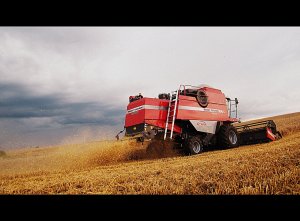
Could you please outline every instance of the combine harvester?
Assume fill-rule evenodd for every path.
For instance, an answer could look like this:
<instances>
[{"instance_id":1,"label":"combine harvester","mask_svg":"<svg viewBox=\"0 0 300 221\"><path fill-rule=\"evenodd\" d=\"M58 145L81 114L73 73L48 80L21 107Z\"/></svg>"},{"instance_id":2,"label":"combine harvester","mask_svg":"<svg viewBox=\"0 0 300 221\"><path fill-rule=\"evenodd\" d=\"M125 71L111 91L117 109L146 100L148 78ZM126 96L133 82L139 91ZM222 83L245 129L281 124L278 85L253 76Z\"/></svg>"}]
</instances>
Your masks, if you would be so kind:
<instances>
[{"instance_id":1,"label":"combine harvester","mask_svg":"<svg viewBox=\"0 0 300 221\"><path fill-rule=\"evenodd\" d=\"M124 130L119 132L118 139L120 133L126 130L125 137L131 137L143 142L145 140L171 142L183 149L187 154L199 154L205 149L215 147L230 148L245 144L250 144L273 141L282 137L276 129L275 123L271 120L237 126L233 123L239 122L237 115L238 99L232 100L224 95L221 90L205 85L195 87L190 85L180 85L179 89L168 94L164 93L158 95L158 98L150 98L144 97L140 94L136 96L130 96L126 114Z\"/></svg>"}]
</instances>

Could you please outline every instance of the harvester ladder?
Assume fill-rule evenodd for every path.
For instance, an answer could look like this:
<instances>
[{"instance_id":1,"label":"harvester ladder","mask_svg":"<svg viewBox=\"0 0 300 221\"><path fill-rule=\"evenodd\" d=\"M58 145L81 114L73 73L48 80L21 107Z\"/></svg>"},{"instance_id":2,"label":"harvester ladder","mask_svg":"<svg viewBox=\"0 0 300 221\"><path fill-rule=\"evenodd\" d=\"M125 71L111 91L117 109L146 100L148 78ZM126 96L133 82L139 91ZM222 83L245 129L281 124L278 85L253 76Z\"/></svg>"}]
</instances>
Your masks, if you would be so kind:
<instances>
[{"instance_id":1,"label":"harvester ladder","mask_svg":"<svg viewBox=\"0 0 300 221\"><path fill-rule=\"evenodd\" d=\"M170 95L168 110L167 115L165 127L164 140L166 140L168 131L168 126L171 122L170 139L172 139L174 127L174 123L175 123L177 107L178 99L178 95L179 91L177 89L176 91L172 91ZM171 105L175 102L174 106Z\"/></svg>"}]
</instances>

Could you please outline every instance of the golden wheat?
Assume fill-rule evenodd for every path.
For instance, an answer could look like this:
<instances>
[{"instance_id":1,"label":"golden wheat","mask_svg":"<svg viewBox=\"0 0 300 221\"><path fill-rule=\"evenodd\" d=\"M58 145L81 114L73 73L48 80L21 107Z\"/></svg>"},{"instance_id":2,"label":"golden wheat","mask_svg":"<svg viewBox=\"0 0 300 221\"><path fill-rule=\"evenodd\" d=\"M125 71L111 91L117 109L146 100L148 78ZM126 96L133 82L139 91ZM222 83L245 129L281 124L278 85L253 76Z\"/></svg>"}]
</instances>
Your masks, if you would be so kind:
<instances>
[{"instance_id":1,"label":"golden wheat","mask_svg":"<svg viewBox=\"0 0 300 221\"><path fill-rule=\"evenodd\" d=\"M247 146L231 149L205 152L195 156L179 156L171 152L165 152L171 157L150 155L146 154L146 143L142 144L131 141L114 141L96 142L85 144L78 144L44 148L27 148L20 150L6 151L6 157L0 158L0 193L5 194L300 194L300 113L272 117L284 137L280 140L264 144Z\"/></svg>"}]
</instances>

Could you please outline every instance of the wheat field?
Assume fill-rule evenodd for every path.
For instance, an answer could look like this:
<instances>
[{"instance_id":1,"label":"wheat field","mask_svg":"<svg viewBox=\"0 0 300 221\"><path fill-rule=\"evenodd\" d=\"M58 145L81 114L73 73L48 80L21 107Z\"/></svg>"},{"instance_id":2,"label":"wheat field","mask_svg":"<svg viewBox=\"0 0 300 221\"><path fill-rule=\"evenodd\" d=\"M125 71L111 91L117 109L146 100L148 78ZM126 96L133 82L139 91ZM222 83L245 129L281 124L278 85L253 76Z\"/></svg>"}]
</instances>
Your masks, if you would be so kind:
<instances>
[{"instance_id":1,"label":"wheat field","mask_svg":"<svg viewBox=\"0 0 300 221\"><path fill-rule=\"evenodd\" d=\"M119 141L107 141L39 148L28 148L7 151L0 155L0 194L7 194L300 194L300 112L268 118L274 120L278 129L283 135L282 139L269 143L244 146L232 149L209 151L193 156L183 156L172 151L167 151L165 155L146 155L146 145L129 140Z\"/></svg>"}]
</instances>

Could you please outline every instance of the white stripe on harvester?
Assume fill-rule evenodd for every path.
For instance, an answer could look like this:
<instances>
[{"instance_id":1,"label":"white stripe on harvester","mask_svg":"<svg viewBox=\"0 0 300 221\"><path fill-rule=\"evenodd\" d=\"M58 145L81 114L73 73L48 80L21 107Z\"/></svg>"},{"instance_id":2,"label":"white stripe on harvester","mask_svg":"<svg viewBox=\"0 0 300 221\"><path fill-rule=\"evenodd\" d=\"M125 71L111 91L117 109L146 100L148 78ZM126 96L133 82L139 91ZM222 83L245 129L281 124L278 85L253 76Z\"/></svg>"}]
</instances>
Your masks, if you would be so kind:
<instances>
[{"instance_id":1,"label":"white stripe on harvester","mask_svg":"<svg viewBox=\"0 0 300 221\"><path fill-rule=\"evenodd\" d=\"M143 109L147 109L160 110L167 110L167 107L163 106L149 105L143 105L136 107L126 111L128 112L126 113L131 113L136 112Z\"/></svg>"},{"instance_id":2,"label":"white stripe on harvester","mask_svg":"<svg viewBox=\"0 0 300 221\"><path fill-rule=\"evenodd\" d=\"M179 105L178 108L178 110L187 110L200 111L204 112L219 113L226 113L222 110L218 109L205 108L189 106L185 106ZM163 106L151 105L143 105L136 107L126 111L128 112L126 113L131 113L136 112L143 109L161 110L167 110L167 107Z\"/></svg>"},{"instance_id":3,"label":"white stripe on harvester","mask_svg":"<svg viewBox=\"0 0 300 221\"><path fill-rule=\"evenodd\" d=\"M179 105L178 110L186 110L201 111L205 112L218 113L226 113L222 110L217 109L205 108L190 106L185 106Z\"/></svg>"}]
</instances>

